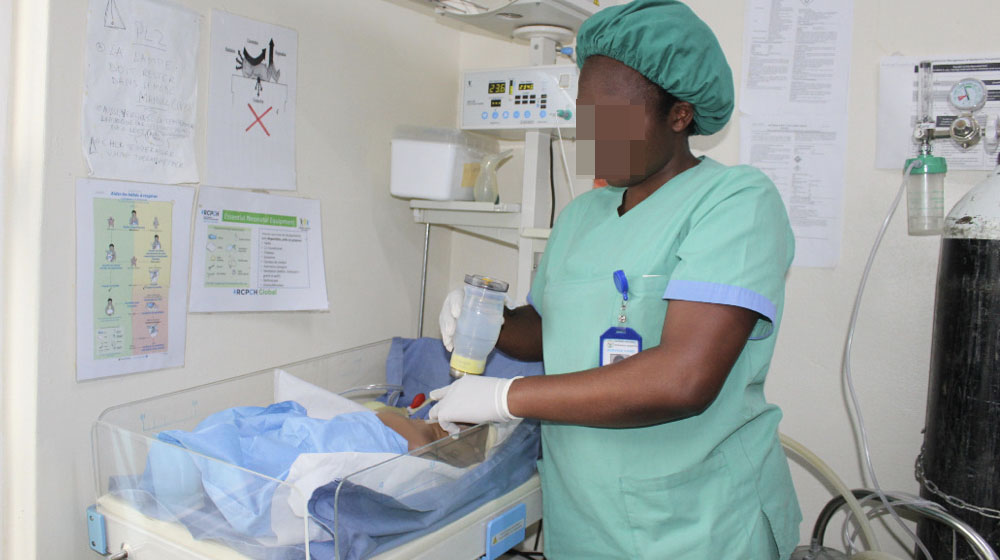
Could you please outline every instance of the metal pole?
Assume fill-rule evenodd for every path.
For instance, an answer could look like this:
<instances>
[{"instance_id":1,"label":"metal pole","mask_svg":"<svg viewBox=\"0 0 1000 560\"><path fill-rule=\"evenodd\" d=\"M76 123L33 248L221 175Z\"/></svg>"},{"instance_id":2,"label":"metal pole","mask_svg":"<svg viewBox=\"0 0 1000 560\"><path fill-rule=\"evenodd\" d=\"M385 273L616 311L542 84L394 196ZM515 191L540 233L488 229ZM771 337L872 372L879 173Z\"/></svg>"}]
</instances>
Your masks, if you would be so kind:
<instances>
[{"instance_id":1,"label":"metal pole","mask_svg":"<svg viewBox=\"0 0 1000 560\"><path fill-rule=\"evenodd\" d=\"M418 311L417 334L417 338L422 337L424 310L424 306L426 291L427 269L429 252L430 222L425 225L425 233L422 268L419 304Z\"/></svg>"}]
</instances>

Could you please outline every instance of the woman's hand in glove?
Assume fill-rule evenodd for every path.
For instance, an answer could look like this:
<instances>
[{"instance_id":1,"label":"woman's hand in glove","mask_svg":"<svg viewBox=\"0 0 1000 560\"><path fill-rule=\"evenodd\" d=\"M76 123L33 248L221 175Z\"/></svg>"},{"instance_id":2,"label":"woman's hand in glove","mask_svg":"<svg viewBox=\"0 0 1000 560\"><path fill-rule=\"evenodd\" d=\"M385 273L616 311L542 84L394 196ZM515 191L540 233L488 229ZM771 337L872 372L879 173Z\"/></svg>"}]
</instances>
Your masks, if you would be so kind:
<instances>
[{"instance_id":1,"label":"woman's hand in glove","mask_svg":"<svg viewBox=\"0 0 1000 560\"><path fill-rule=\"evenodd\" d=\"M507 403L507 395L511 385L518 377L511 379L474 375L465 375L447 386L435 390L430 393L430 399L439 401L428 412L429 419L439 422L444 429L453 434L459 431L457 424L476 424L489 421L506 422L519 418L510 413Z\"/></svg>"}]
</instances>

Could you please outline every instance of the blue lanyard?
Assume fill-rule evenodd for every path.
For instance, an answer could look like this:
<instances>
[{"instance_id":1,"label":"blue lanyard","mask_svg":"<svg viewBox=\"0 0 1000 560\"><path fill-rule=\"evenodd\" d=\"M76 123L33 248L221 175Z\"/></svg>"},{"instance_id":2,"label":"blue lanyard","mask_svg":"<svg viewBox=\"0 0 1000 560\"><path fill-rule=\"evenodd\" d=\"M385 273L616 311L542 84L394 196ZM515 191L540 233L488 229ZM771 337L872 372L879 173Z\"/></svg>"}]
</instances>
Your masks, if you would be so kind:
<instances>
[{"instance_id":1,"label":"blue lanyard","mask_svg":"<svg viewBox=\"0 0 1000 560\"><path fill-rule=\"evenodd\" d=\"M613 277L616 288L623 296L623 301L628 301L628 293L629 285L625 274L623 270L619 269L613 273Z\"/></svg>"},{"instance_id":2,"label":"blue lanyard","mask_svg":"<svg viewBox=\"0 0 1000 560\"><path fill-rule=\"evenodd\" d=\"M620 269L613 272L613 277L614 283L617 290L622 296L622 303L618 320L618 322L623 324L627 322L626 309L628 298L628 294L629 288L627 278L623 270Z\"/></svg>"},{"instance_id":3,"label":"blue lanyard","mask_svg":"<svg viewBox=\"0 0 1000 560\"><path fill-rule=\"evenodd\" d=\"M599 363L602 366L615 363L642 351L642 337L633 329L626 326L627 321L626 310L629 297L628 283L624 270L616 270L613 274L613 278L616 289L622 296L622 301L617 323L609 328L600 336Z\"/></svg>"}]
</instances>

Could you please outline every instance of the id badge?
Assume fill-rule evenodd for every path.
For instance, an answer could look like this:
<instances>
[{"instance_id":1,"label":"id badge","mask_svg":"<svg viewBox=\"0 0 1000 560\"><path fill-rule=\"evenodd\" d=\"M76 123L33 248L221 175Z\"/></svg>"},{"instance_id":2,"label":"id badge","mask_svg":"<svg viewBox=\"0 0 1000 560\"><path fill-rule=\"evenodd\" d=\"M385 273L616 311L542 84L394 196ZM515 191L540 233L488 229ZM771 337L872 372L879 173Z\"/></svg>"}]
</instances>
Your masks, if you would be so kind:
<instances>
[{"instance_id":1,"label":"id badge","mask_svg":"<svg viewBox=\"0 0 1000 560\"><path fill-rule=\"evenodd\" d=\"M600 366L612 364L636 354L642 350L642 338L633 328L613 326L605 331L600 338Z\"/></svg>"},{"instance_id":2,"label":"id badge","mask_svg":"<svg viewBox=\"0 0 1000 560\"><path fill-rule=\"evenodd\" d=\"M622 296L622 302L616 324L605 331L600 337L600 365L604 366L618 362L638 353L642 350L642 337L632 328L625 326L627 322L628 282L623 270L618 270L613 273L613 278L616 289Z\"/></svg>"}]
</instances>

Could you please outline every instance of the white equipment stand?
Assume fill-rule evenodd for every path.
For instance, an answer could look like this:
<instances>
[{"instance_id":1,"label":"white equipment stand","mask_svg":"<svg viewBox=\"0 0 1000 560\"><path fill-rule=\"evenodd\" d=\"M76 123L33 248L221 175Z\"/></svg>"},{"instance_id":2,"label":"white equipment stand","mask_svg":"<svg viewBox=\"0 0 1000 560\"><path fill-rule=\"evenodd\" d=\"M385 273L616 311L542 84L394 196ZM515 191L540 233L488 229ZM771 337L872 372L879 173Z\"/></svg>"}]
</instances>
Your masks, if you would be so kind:
<instances>
[{"instance_id":1,"label":"white equipment stand","mask_svg":"<svg viewBox=\"0 0 1000 560\"><path fill-rule=\"evenodd\" d=\"M514 300L517 304L526 303L536 262L536 254L541 253L549 236L548 217L549 204L554 204L547 195L551 154L552 129L525 129L524 133L524 168L522 182L521 204L497 204L470 202L444 202L413 200L410 204L416 223L425 223L425 237L418 316L417 336L422 337L430 231L430 225L445 225L517 247L517 279ZM557 43L572 37L572 32L563 28L539 25L520 28L514 32L515 36L530 38L529 50L531 66L551 65L555 63Z\"/></svg>"}]
</instances>

